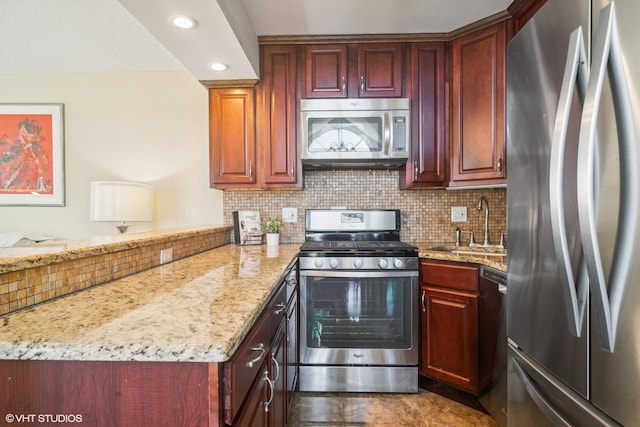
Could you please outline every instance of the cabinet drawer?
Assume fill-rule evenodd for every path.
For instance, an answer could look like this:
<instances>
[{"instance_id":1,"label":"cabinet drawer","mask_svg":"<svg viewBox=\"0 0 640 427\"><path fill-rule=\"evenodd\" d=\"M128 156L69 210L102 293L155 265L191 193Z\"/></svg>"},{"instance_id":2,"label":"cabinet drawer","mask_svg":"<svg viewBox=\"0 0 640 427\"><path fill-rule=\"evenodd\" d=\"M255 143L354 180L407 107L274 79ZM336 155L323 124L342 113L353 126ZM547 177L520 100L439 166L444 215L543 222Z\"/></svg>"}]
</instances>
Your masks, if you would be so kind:
<instances>
[{"instance_id":1,"label":"cabinet drawer","mask_svg":"<svg viewBox=\"0 0 640 427\"><path fill-rule=\"evenodd\" d=\"M423 284L473 292L477 292L478 288L478 266L446 262L428 261L422 260L420 264L420 279Z\"/></svg>"},{"instance_id":2,"label":"cabinet drawer","mask_svg":"<svg viewBox=\"0 0 640 427\"><path fill-rule=\"evenodd\" d=\"M297 292L298 287L297 270L297 262L287 275L285 281L286 287L287 289L286 300L289 305L293 295Z\"/></svg>"},{"instance_id":3,"label":"cabinet drawer","mask_svg":"<svg viewBox=\"0 0 640 427\"><path fill-rule=\"evenodd\" d=\"M286 315L287 303L287 294L288 292L286 284L283 284L272 298L268 306L265 310L264 315L268 320L268 327L270 332L270 336L272 339ZM270 339L269 344L272 343Z\"/></svg>"}]
</instances>

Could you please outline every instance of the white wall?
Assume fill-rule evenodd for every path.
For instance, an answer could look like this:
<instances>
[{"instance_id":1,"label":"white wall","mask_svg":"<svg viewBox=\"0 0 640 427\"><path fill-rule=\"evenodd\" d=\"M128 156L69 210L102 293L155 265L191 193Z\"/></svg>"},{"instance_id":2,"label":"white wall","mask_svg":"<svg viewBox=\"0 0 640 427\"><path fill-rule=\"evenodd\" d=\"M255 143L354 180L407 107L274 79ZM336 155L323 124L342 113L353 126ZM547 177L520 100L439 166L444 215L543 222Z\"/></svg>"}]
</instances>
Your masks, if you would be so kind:
<instances>
[{"instance_id":1,"label":"white wall","mask_svg":"<svg viewBox=\"0 0 640 427\"><path fill-rule=\"evenodd\" d=\"M0 233L14 231L42 233L66 239L73 239L117 233L113 223L97 223L88 221L90 182L96 180L114 180L142 182L154 185L154 223L133 223L130 232L195 225L221 225L223 221L222 192L209 188L208 135L208 91L187 71L166 72L66 73L10 74L0 75L0 103L64 103L66 203L64 207L24 207L0 205Z\"/></svg>"}]
</instances>

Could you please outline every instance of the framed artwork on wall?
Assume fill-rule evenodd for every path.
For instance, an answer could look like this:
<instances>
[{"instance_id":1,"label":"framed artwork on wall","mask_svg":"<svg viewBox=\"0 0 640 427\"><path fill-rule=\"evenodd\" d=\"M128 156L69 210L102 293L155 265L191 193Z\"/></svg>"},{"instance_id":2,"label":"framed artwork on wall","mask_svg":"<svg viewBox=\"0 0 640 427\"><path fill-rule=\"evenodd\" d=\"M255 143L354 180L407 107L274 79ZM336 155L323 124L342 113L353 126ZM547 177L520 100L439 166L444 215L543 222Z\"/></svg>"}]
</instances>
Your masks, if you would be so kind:
<instances>
[{"instance_id":1,"label":"framed artwork on wall","mask_svg":"<svg viewBox=\"0 0 640 427\"><path fill-rule=\"evenodd\" d=\"M14 104L2 103L0 107L0 205L27 206L65 206L64 160L64 105L60 103L32 104Z\"/></svg>"}]
</instances>

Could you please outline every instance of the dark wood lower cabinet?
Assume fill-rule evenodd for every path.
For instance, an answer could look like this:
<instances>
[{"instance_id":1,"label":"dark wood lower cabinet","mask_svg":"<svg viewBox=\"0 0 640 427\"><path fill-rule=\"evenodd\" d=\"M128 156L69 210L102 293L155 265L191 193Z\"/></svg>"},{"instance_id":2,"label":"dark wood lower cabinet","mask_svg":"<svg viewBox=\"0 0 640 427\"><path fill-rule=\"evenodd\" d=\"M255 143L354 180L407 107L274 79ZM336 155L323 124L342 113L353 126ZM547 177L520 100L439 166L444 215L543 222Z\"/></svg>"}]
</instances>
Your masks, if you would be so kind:
<instances>
[{"instance_id":1,"label":"dark wood lower cabinet","mask_svg":"<svg viewBox=\"0 0 640 427\"><path fill-rule=\"evenodd\" d=\"M270 402L268 408L270 421L269 426L285 426L288 412L287 372L286 365L287 346L286 337L286 320L282 323L273 343L273 349L271 353L270 374L270 378L272 382L272 387L271 394L268 398Z\"/></svg>"},{"instance_id":2,"label":"dark wood lower cabinet","mask_svg":"<svg viewBox=\"0 0 640 427\"><path fill-rule=\"evenodd\" d=\"M58 361L16 360L0 360L0 413L5 421L10 414L16 423L24 422L33 425L74 425L123 427L164 426L220 426L218 414L218 364L175 362Z\"/></svg>"},{"instance_id":3,"label":"dark wood lower cabinet","mask_svg":"<svg viewBox=\"0 0 640 427\"><path fill-rule=\"evenodd\" d=\"M241 427L267 426L269 422L269 412L265 411L265 403L268 399L269 387L269 371L266 361L261 367L261 373L255 385L250 391L246 398L244 409L240 414L233 426Z\"/></svg>"},{"instance_id":4,"label":"dark wood lower cabinet","mask_svg":"<svg viewBox=\"0 0 640 427\"><path fill-rule=\"evenodd\" d=\"M478 300L476 296L457 292L444 292L428 287L423 289L425 303L423 328L423 339L426 343L423 354L423 370L426 375L442 380L450 384L472 392L477 391L478 372L476 368L477 352L477 324Z\"/></svg>"},{"instance_id":5,"label":"dark wood lower cabinet","mask_svg":"<svg viewBox=\"0 0 640 427\"><path fill-rule=\"evenodd\" d=\"M224 364L225 377L224 381L225 423L232 426L273 427L285 426L287 418L291 391L295 389L298 375L297 352L297 271L295 265L287 274L285 279L250 333L241 345L232 359Z\"/></svg>"},{"instance_id":6,"label":"dark wood lower cabinet","mask_svg":"<svg viewBox=\"0 0 640 427\"><path fill-rule=\"evenodd\" d=\"M420 374L438 380L478 396L490 383L496 346L499 297L496 284L479 279L479 266L472 264L422 259L420 265L421 297L421 351Z\"/></svg>"}]
</instances>

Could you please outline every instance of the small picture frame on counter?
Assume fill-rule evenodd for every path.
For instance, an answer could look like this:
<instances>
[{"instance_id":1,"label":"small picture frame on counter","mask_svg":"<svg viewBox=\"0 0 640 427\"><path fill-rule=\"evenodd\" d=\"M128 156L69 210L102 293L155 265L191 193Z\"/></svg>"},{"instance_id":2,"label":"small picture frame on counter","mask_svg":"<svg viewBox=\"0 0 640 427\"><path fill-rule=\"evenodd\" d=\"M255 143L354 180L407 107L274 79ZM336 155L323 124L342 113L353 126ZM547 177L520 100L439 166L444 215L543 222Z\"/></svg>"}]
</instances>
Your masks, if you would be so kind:
<instances>
[{"instance_id":1,"label":"small picture frame on counter","mask_svg":"<svg viewBox=\"0 0 640 427\"><path fill-rule=\"evenodd\" d=\"M262 244L262 240L263 234L261 229L260 216L260 211L232 211L234 227L234 238L235 244L244 245L255 245Z\"/></svg>"}]
</instances>

